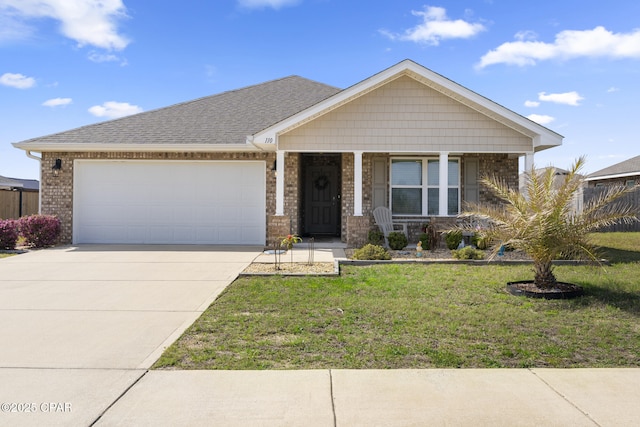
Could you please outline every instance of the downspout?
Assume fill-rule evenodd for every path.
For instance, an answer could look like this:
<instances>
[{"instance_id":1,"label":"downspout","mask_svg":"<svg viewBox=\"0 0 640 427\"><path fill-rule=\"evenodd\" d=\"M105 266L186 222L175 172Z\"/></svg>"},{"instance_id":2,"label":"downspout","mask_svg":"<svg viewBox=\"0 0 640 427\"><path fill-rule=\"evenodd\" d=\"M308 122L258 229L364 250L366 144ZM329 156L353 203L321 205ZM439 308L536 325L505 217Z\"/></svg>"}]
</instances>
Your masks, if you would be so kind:
<instances>
[{"instance_id":1,"label":"downspout","mask_svg":"<svg viewBox=\"0 0 640 427\"><path fill-rule=\"evenodd\" d=\"M41 214L41 210L42 202L41 204L42 196L42 168L41 164L42 158L37 156L33 155L30 150L25 150L26 155L27 157L35 160L38 161L39 165L39 181L38 202L38 213Z\"/></svg>"}]
</instances>

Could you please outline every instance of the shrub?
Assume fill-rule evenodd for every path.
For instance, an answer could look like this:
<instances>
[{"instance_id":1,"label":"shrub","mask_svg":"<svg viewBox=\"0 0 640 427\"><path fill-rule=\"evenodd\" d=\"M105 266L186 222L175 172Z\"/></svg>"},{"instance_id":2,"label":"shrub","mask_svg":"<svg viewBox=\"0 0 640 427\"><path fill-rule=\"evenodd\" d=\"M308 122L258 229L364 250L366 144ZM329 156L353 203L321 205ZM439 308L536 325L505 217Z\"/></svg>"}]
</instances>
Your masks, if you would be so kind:
<instances>
[{"instance_id":1,"label":"shrub","mask_svg":"<svg viewBox=\"0 0 640 427\"><path fill-rule=\"evenodd\" d=\"M480 233L475 233L472 238L472 244L476 246L478 249L485 250L489 247L491 242L489 238L484 235Z\"/></svg>"},{"instance_id":2,"label":"shrub","mask_svg":"<svg viewBox=\"0 0 640 427\"><path fill-rule=\"evenodd\" d=\"M386 249L378 245L368 244L356 250L355 250L353 255L353 259L360 260L390 260L391 258L390 254L388 253Z\"/></svg>"},{"instance_id":3,"label":"shrub","mask_svg":"<svg viewBox=\"0 0 640 427\"><path fill-rule=\"evenodd\" d=\"M384 243L384 234L380 231L377 229L373 229L369 231L368 236L368 243L374 245L382 246Z\"/></svg>"},{"instance_id":4,"label":"shrub","mask_svg":"<svg viewBox=\"0 0 640 427\"><path fill-rule=\"evenodd\" d=\"M422 229L423 233L427 235L427 241L423 240L422 233L420 239L423 245L423 249L428 250L426 249L434 250L437 248L440 242L440 234L437 230L433 223L423 224Z\"/></svg>"},{"instance_id":5,"label":"shrub","mask_svg":"<svg viewBox=\"0 0 640 427\"><path fill-rule=\"evenodd\" d=\"M470 246L467 246L458 250L452 250L452 254L455 259L466 260L479 260L484 259L485 255L483 251L474 248Z\"/></svg>"},{"instance_id":6,"label":"shrub","mask_svg":"<svg viewBox=\"0 0 640 427\"><path fill-rule=\"evenodd\" d=\"M23 236L27 245L36 248L40 248L55 245L59 238L61 230L61 225L60 221L57 217L49 215L33 215L20 218L19 223L20 234Z\"/></svg>"},{"instance_id":7,"label":"shrub","mask_svg":"<svg viewBox=\"0 0 640 427\"><path fill-rule=\"evenodd\" d=\"M430 249L430 238L428 234L426 233L421 233L419 236L419 240L423 249L426 250Z\"/></svg>"},{"instance_id":8,"label":"shrub","mask_svg":"<svg viewBox=\"0 0 640 427\"><path fill-rule=\"evenodd\" d=\"M453 250L457 249L461 242L463 238L462 232L457 230L455 231L451 231L446 234L445 239L446 244L448 249Z\"/></svg>"},{"instance_id":9,"label":"shrub","mask_svg":"<svg viewBox=\"0 0 640 427\"><path fill-rule=\"evenodd\" d=\"M11 250L15 249L17 241L19 236L18 229L18 222L10 219L6 220L0 220L0 250Z\"/></svg>"},{"instance_id":10,"label":"shrub","mask_svg":"<svg viewBox=\"0 0 640 427\"><path fill-rule=\"evenodd\" d=\"M408 240L405 234L401 232L391 232L388 236L389 247L394 250L400 250L406 247L408 243Z\"/></svg>"}]
</instances>

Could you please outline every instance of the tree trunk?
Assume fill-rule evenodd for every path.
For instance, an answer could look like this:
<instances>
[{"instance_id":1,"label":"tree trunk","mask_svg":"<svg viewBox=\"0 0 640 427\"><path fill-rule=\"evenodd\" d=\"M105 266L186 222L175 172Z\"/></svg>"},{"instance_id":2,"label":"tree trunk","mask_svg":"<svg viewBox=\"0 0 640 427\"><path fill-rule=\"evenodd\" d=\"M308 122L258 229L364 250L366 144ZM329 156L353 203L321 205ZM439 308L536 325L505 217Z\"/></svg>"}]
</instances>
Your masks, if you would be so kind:
<instances>
[{"instance_id":1,"label":"tree trunk","mask_svg":"<svg viewBox=\"0 0 640 427\"><path fill-rule=\"evenodd\" d=\"M545 261L543 262L538 262L534 263L535 277L534 281L535 285L541 288L551 288L556 285L557 281L553 272L552 261Z\"/></svg>"}]
</instances>

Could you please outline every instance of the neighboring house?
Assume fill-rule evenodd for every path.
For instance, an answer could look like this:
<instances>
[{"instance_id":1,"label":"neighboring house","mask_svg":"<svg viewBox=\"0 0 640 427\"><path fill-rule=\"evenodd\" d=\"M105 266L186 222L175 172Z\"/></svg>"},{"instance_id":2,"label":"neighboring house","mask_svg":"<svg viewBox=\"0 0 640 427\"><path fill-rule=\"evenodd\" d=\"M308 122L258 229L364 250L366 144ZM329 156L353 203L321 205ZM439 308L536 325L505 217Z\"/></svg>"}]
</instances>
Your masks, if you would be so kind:
<instances>
[{"instance_id":1,"label":"neighboring house","mask_svg":"<svg viewBox=\"0 0 640 427\"><path fill-rule=\"evenodd\" d=\"M586 181L589 187L597 187L615 185L620 185L629 186L640 185L640 156L637 156L624 161L592 173L587 176Z\"/></svg>"},{"instance_id":2,"label":"neighboring house","mask_svg":"<svg viewBox=\"0 0 640 427\"><path fill-rule=\"evenodd\" d=\"M599 197L606 188L612 186L620 186L635 187L635 189L621 198L619 202L635 207L636 211L640 212L640 156L637 156L589 174L585 180L587 186L584 190L584 202L586 203L594 198ZM600 229L600 231L615 232L636 232L640 231L640 223L635 223L630 224L619 223Z\"/></svg>"},{"instance_id":3,"label":"neighboring house","mask_svg":"<svg viewBox=\"0 0 640 427\"><path fill-rule=\"evenodd\" d=\"M553 189L556 190L564 183L569 172L567 170L551 166L548 167L535 169L535 173L539 176L544 174L551 168L554 174ZM581 186L573 197L572 207L575 212L580 212L583 208L583 190ZM526 184L527 174L521 173L519 176L519 192L527 194ZM581 179L585 179L581 174L576 175Z\"/></svg>"},{"instance_id":4,"label":"neighboring house","mask_svg":"<svg viewBox=\"0 0 640 427\"><path fill-rule=\"evenodd\" d=\"M554 188L558 188L564 180L565 177L568 173L568 171L560 168L550 166L545 168L539 168L535 169L535 174L545 174L550 167L554 170ZM525 189L527 174L522 172L519 176L519 188L520 192L526 192L526 187Z\"/></svg>"},{"instance_id":5,"label":"neighboring house","mask_svg":"<svg viewBox=\"0 0 640 427\"><path fill-rule=\"evenodd\" d=\"M19 217L38 213L39 201L39 183L37 180L25 179L11 178L0 176L0 219L14 219Z\"/></svg>"},{"instance_id":6,"label":"neighboring house","mask_svg":"<svg viewBox=\"0 0 640 427\"><path fill-rule=\"evenodd\" d=\"M477 183L481 173L499 173L515 189L518 185L518 158L523 155L530 168L535 152L561 145L562 136L407 59L344 90L292 76L143 113L13 144L24 151L41 153L42 213L59 215L63 225L62 241L77 243L242 244L262 245L290 233L338 236L351 247L363 244L373 223L372 210L379 205L390 206L396 219L408 220L413 234L427 218L451 218L458 214L464 201L496 201Z\"/></svg>"}]
</instances>

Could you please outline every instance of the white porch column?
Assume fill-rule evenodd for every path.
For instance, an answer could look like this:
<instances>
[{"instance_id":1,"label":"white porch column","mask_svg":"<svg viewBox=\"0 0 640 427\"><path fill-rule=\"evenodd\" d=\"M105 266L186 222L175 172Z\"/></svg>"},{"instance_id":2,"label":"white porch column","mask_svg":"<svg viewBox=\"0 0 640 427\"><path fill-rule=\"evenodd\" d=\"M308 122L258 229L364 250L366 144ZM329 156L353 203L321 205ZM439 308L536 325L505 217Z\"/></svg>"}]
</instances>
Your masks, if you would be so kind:
<instances>
[{"instance_id":1,"label":"white porch column","mask_svg":"<svg viewBox=\"0 0 640 427\"><path fill-rule=\"evenodd\" d=\"M524 172L530 173L532 168L534 167L534 152L525 153Z\"/></svg>"},{"instance_id":2,"label":"white porch column","mask_svg":"<svg viewBox=\"0 0 640 427\"><path fill-rule=\"evenodd\" d=\"M284 200L285 166L285 152L278 150L276 153L276 209L275 216L284 216Z\"/></svg>"},{"instance_id":3,"label":"white porch column","mask_svg":"<svg viewBox=\"0 0 640 427\"><path fill-rule=\"evenodd\" d=\"M448 152L441 152L439 158L439 216L447 216L448 212Z\"/></svg>"},{"instance_id":4,"label":"white porch column","mask_svg":"<svg viewBox=\"0 0 640 427\"><path fill-rule=\"evenodd\" d=\"M354 216L362 216L362 159L363 151L355 151L354 154Z\"/></svg>"},{"instance_id":5,"label":"white porch column","mask_svg":"<svg viewBox=\"0 0 640 427\"><path fill-rule=\"evenodd\" d=\"M522 188L522 192L524 196L528 199L528 186L529 176L533 173L534 163L534 152L525 153L524 166L524 170L522 175L521 182L519 182L519 186Z\"/></svg>"}]
</instances>

